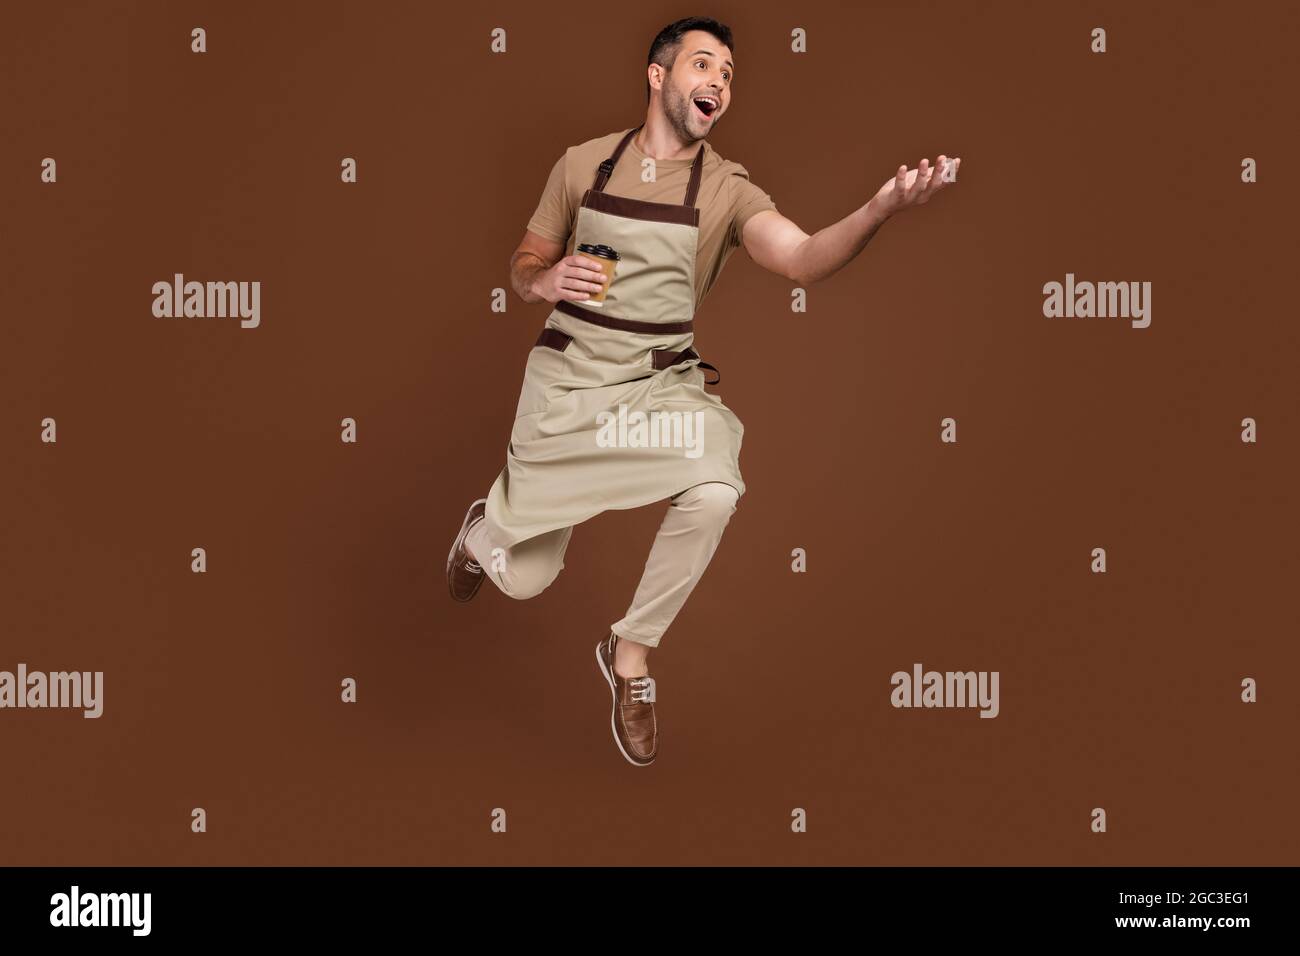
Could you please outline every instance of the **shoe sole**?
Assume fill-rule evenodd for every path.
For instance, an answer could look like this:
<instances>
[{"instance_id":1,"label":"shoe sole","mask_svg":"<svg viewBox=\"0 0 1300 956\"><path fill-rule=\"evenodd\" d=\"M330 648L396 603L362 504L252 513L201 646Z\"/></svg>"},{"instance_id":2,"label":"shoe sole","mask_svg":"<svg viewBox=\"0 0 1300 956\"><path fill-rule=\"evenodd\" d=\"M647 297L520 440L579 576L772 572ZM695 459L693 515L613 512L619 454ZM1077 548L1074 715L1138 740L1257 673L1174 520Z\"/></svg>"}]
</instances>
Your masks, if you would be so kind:
<instances>
[{"instance_id":1,"label":"shoe sole","mask_svg":"<svg viewBox=\"0 0 1300 956\"><path fill-rule=\"evenodd\" d=\"M449 553L446 564L446 572L448 576L448 582L449 592L454 599L460 603L466 603L477 593L478 587L465 599L458 598L451 590L450 575L452 563L456 553L461 547L471 525L470 514L479 503L486 504L486 498L474 500L468 509L460 531L453 544ZM480 577L479 587L483 581Z\"/></svg>"},{"instance_id":2,"label":"shoe sole","mask_svg":"<svg viewBox=\"0 0 1300 956\"><path fill-rule=\"evenodd\" d=\"M604 657L601 652L604 641L596 646L596 656L599 668L610 687L612 699L611 720L611 730L616 744L624 757L635 766L647 766L653 763L655 758L653 757L648 760L637 760L630 756L624 748L618 734L615 719L617 711L617 690L610 669L606 664Z\"/></svg>"}]
</instances>

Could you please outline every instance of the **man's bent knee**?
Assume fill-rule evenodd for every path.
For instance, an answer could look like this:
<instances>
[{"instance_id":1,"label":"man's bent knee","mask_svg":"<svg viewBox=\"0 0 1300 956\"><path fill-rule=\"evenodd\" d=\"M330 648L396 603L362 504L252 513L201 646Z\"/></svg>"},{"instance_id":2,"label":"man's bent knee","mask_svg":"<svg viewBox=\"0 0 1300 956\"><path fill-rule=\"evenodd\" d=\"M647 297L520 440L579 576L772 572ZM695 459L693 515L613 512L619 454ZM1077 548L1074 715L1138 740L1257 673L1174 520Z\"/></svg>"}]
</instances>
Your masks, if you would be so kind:
<instances>
[{"instance_id":1,"label":"man's bent knee","mask_svg":"<svg viewBox=\"0 0 1300 956\"><path fill-rule=\"evenodd\" d=\"M520 600L526 600L540 594L554 581L558 574L558 569L550 569L539 567L516 569L508 565L500 574L502 590L509 597Z\"/></svg>"},{"instance_id":2,"label":"man's bent knee","mask_svg":"<svg viewBox=\"0 0 1300 956\"><path fill-rule=\"evenodd\" d=\"M725 525L736 510L739 494L731 485L720 482L707 482L689 488L674 501L697 516L701 522L714 525Z\"/></svg>"}]
</instances>

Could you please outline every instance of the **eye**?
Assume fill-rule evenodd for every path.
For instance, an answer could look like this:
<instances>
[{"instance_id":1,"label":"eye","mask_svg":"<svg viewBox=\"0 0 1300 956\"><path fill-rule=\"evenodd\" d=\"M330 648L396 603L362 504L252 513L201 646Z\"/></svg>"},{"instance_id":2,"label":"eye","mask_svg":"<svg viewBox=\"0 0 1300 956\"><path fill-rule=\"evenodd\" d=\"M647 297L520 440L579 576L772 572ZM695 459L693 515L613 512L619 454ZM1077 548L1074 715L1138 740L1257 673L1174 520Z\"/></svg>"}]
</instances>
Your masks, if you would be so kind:
<instances>
[{"instance_id":1,"label":"eye","mask_svg":"<svg viewBox=\"0 0 1300 956\"><path fill-rule=\"evenodd\" d=\"M722 73L726 79L729 84L731 78L731 74L728 70L723 70ZM694 62L698 66L703 65L707 66L707 61L701 59Z\"/></svg>"}]
</instances>

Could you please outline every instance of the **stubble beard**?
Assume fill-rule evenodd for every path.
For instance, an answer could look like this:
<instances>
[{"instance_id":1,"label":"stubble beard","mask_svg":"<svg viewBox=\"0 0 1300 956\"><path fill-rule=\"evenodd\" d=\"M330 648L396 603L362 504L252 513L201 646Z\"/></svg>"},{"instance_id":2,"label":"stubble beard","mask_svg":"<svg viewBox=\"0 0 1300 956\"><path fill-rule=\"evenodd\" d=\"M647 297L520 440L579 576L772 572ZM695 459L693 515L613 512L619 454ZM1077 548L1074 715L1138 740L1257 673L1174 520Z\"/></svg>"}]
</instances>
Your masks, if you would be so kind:
<instances>
[{"instance_id":1,"label":"stubble beard","mask_svg":"<svg viewBox=\"0 0 1300 956\"><path fill-rule=\"evenodd\" d=\"M716 123L712 120L708 121L703 133L696 132L691 125L692 112L695 108L691 97L678 92L674 86L665 83L666 94L663 103L663 111L667 120L683 143L689 146L703 139Z\"/></svg>"}]
</instances>

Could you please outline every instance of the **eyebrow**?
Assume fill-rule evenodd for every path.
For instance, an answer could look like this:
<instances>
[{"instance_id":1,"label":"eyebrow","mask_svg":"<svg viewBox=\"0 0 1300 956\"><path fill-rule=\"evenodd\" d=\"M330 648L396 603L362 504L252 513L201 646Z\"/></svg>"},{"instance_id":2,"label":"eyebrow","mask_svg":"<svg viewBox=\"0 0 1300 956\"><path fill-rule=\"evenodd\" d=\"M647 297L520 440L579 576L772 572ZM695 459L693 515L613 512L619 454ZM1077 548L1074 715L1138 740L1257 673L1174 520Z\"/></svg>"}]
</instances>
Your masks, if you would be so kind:
<instances>
[{"instance_id":1,"label":"eyebrow","mask_svg":"<svg viewBox=\"0 0 1300 956\"><path fill-rule=\"evenodd\" d=\"M716 54L711 51L700 49L688 55L693 56L703 54L709 56L716 56ZM724 61L727 66L734 70L734 66L729 59Z\"/></svg>"}]
</instances>

